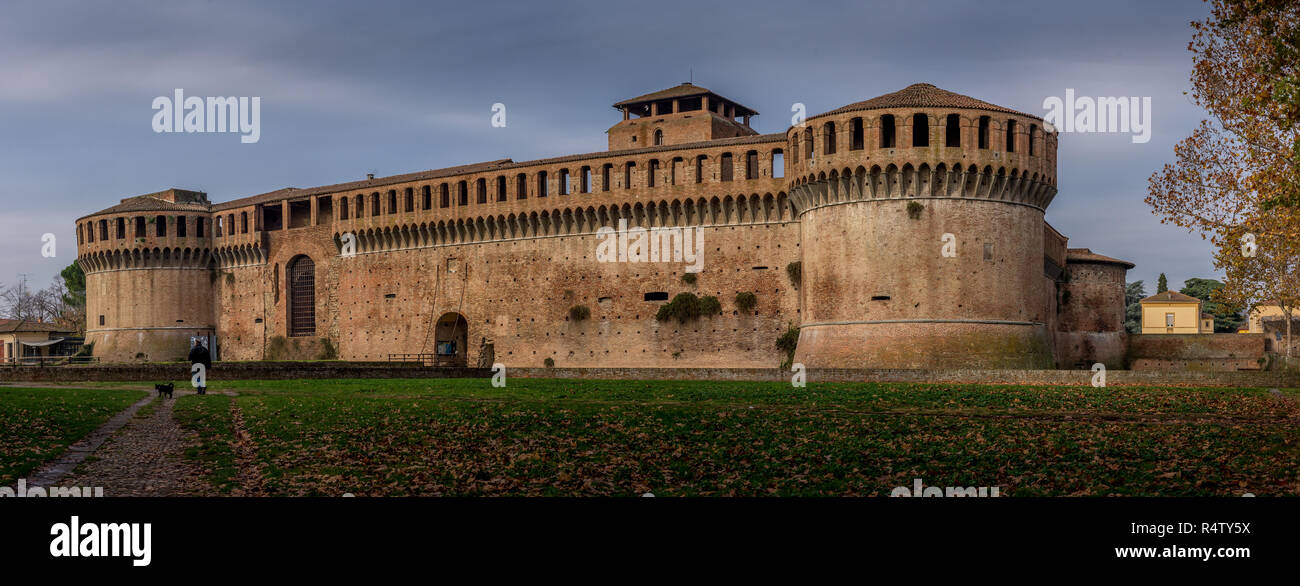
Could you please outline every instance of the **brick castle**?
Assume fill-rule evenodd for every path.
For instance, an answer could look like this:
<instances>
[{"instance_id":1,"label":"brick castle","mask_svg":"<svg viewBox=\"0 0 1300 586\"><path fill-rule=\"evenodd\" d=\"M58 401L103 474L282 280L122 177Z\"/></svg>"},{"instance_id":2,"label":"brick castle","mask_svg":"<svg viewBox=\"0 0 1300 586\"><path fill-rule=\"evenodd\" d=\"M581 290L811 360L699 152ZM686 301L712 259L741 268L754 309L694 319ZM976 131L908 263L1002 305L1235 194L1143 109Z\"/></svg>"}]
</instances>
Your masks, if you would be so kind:
<instances>
[{"instance_id":1,"label":"brick castle","mask_svg":"<svg viewBox=\"0 0 1300 586\"><path fill-rule=\"evenodd\" d=\"M130 198L77 220L79 262L87 274L87 338L103 361L174 360L185 356L194 335L214 340L221 360L305 359L386 360L396 354L440 354L442 363L614 367L774 367L787 358L775 341L791 327L799 328L795 361L810 367L946 368L1072 368L1100 361L1117 367L1125 360L1124 285L1129 263L1073 247L1043 219L1056 193L1056 135L1037 117L923 84L819 114L782 133L759 134L748 125L756 111L701 87L686 84L613 104L623 119L608 130L608 151L521 162L507 159L306 189L290 188L215 204L204 193L175 189ZM629 227L695 229L703 236L702 270L688 283L685 262L596 262L600 227L617 227L622 219ZM719 299L720 311L683 321L654 319L660 306L682 292ZM737 293L752 293L752 305L737 299Z\"/></svg>"}]
</instances>

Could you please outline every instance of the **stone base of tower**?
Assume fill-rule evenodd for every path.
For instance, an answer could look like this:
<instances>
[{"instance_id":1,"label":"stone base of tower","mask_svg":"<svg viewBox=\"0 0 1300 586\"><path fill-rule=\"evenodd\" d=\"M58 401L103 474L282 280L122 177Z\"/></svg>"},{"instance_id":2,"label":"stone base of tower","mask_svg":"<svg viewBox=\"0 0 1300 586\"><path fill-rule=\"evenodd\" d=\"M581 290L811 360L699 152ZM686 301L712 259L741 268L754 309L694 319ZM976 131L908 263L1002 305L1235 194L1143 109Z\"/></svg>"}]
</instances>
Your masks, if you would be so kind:
<instances>
[{"instance_id":1,"label":"stone base of tower","mask_svg":"<svg viewBox=\"0 0 1300 586\"><path fill-rule=\"evenodd\" d=\"M128 362L143 361L160 362L185 360L190 350L192 336L210 336L214 333L212 329L196 328L134 328L130 329L96 330L87 331L86 343L94 343L93 355L103 362Z\"/></svg>"},{"instance_id":2,"label":"stone base of tower","mask_svg":"<svg viewBox=\"0 0 1300 586\"><path fill-rule=\"evenodd\" d=\"M1080 368L1086 369L1097 363L1101 363L1110 369L1122 369L1126 367L1126 358L1128 342L1128 335L1124 332L1057 332L1055 341L1057 350L1058 367L1063 369Z\"/></svg>"},{"instance_id":3,"label":"stone base of tower","mask_svg":"<svg viewBox=\"0 0 1300 586\"><path fill-rule=\"evenodd\" d=\"M810 368L989 369L1050 369L1055 366L1049 332L1043 324L952 322L895 322L891 323L843 323L805 326L801 328L799 342L794 361Z\"/></svg>"}]
</instances>

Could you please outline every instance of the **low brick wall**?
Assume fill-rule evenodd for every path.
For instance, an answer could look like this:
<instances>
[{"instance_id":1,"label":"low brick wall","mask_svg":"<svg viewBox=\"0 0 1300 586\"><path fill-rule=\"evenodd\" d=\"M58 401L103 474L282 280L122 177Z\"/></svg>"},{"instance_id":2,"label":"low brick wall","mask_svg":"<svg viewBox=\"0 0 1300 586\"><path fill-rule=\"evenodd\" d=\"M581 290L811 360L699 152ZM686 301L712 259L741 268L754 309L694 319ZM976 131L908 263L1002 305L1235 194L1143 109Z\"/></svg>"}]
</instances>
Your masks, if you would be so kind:
<instances>
[{"instance_id":1,"label":"low brick wall","mask_svg":"<svg viewBox=\"0 0 1300 586\"><path fill-rule=\"evenodd\" d=\"M1240 371L1261 369L1266 348L1266 336L1262 334L1141 334L1129 336L1129 367L1136 371L1156 370L1177 371Z\"/></svg>"},{"instance_id":2,"label":"low brick wall","mask_svg":"<svg viewBox=\"0 0 1300 586\"><path fill-rule=\"evenodd\" d=\"M397 378L487 378L493 374L490 369L433 367L410 364L379 362L219 362L210 370L212 380L275 380ZM1089 385L1094 374L1089 370L991 370L811 369L805 372L807 382L876 382L1053 385ZM791 371L768 368L507 368L507 378L541 378L631 380L706 380L790 382ZM190 378L188 365L176 363L79 366L0 368L0 382L49 382L136 381L140 382L185 381ZM1107 370L1106 386L1131 386L1300 387L1300 376L1292 372L1239 372L1211 371Z\"/></svg>"},{"instance_id":3,"label":"low brick wall","mask_svg":"<svg viewBox=\"0 0 1300 586\"><path fill-rule=\"evenodd\" d=\"M490 370L471 368L425 367L417 363L325 361L327 362L216 362L208 373L209 380L277 380L375 378L471 378L491 376ZM47 382L124 381L188 381L191 377L189 364L180 363L161 363L127 364L116 364L49 367L0 367L0 381Z\"/></svg>"}]
</instances>

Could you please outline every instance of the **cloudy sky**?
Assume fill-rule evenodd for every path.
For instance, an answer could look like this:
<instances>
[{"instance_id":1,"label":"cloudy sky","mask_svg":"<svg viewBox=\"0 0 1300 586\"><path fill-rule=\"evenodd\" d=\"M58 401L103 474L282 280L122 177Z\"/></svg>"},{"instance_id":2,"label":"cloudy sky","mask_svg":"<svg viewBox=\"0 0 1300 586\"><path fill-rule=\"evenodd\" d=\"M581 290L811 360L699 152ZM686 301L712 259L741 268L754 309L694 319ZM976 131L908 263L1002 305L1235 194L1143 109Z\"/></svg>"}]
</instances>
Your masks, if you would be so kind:
<instances>
[{"instance_id":1,"label":"cloudy sky","mask_svg":"<svg viewBox=\"0 0 1300 586\"><path fill-rule=\"evenodd\" d=\"M8 5L0 22L0 248L0 286L12 285L25 273L33 286L43 286L75 257L74 219L127 197L173 187L205 191L216 202L292 186L306 187L508 157L521 160L606 149L605 130L620 119L611 103L687 81L693 68L695 82L762 112L752 123L759 132L784 132L797 101L814 114L922 82L1041 116L1044 99L1074 89L1078 96L1150 96L1153 122L1150 142L1135 145L1125 134L1061 134L1058 169L1060 191L1046 218L1075 245L1136 262L1129 280L1146 279L1149 293L1162 270L1176 289L1185 278L1216 275L1201 237L1160 223L1143 202L1149 175L1171 159L1173 147L1205 114L1187 100L1190 26L1208 12L1200 0L1062 2L968 1L824 2L490 2L169 2L36 2ZM190 96L260 96L261 141L247 145L231 134L160 134L153 132L151 103L179 87ZM41 257L41 236L48 231L59 238L56 258ZM491 106L498 101L507 106L507 128L491 128Z\"/></svg>"}]
</instances>

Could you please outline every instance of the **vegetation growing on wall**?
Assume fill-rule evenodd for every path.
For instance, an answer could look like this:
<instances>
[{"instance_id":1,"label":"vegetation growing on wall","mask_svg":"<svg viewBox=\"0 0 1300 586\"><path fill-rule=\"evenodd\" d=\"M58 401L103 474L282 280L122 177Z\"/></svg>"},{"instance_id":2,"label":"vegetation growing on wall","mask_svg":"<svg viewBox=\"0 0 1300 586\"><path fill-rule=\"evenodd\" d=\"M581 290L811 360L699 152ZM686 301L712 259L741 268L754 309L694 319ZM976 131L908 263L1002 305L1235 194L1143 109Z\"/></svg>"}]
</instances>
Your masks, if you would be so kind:
<instances>
[{"instance_id":1,"label":"vegetation growing on wall","mask_svg":"<svg viewBox=\"0 0 1300 586\"><path fill-rule=\"evenodd\" d=\"M908 216L912 219L920 219L922 211L924 210L924 206L920 203L915 201L910 201L907 205L907 210Z\"/></svg>"},{"instance_id":2,"label":"vegetation growing on wall","mask_svg":"<svg viewBox=\"0 0 1300 586\"><path fill-rule=\"evenodd\" d=\"M686 284L693 285L697 282L697 274L695 273L687 272L682 275L682 282Z\"/></svg>"},{"instance_id":3,"label":"vegetation growing on wall","mask_svg":"<svg viewBox=\"0 0 1300 586\"><path fill-rule=\"evenodd\" d=\"M792 323L782 335L778 337L775 344L778 349L786 353L786 357L780 367L783 369L789 368L793 362L793 357L796 350L799 337L799 328Z\"/></svg>"},{"instance_id":4,"label":"vegetation growing on wall","mask_svg":"<svg viewBox=\"0 0 1300 586\"><path fill-rule=\"evenodd\" d=\"M757 302L755 294L751 292L738 292L735 298L736 305L739 310L748 312L754 308Z\"/></svg>"},{"instance_id":5,"label":"vegetation growing on wall","mask_svg":"<svg viewBox=\"0 0 1300 586\"><path fill-rule=\"evenodd\" d=\"M797 287L801 284L802 268L801 261L796 261L789 263L786 267L786 273L792 284Z\"/></svg>"},{"instance_id":6,"label":"vegetation growing on wall","mask_svg":"<svg viewBox=\"0 0 1300 586\"><path fill-rule=\"evenodd\" d=\"M679 293L669 302L661 306L656 315L656 321L667 321L671 319L677 319L679 323L685 323L698 317L715 315L721 312L721 304L715 296L708 296L701 298L692 293Z\"/></svg>"},{"instance_id":7,"label":"vegetation growing on wall","mask_svg":"<svg viewBox=\"0 0 1300 586\"><path fill-rule=\"evenodd\" d=\"M590 316L590 309L584 305L574 305L569 310L569 317L574 321L582 321L588 319Z\"/></svg>"},{"instance_id":8,"label":"vegetation growing on wall","mask_svg":"<svg viewBox=\"0 0 1300 586\"><path fill-rule=\"evenodd\" d=\"M544 359L543 363L546 368L552 368L555 366L555 362L553 358L548 357Z\"/></svg>"}]
</instances>

